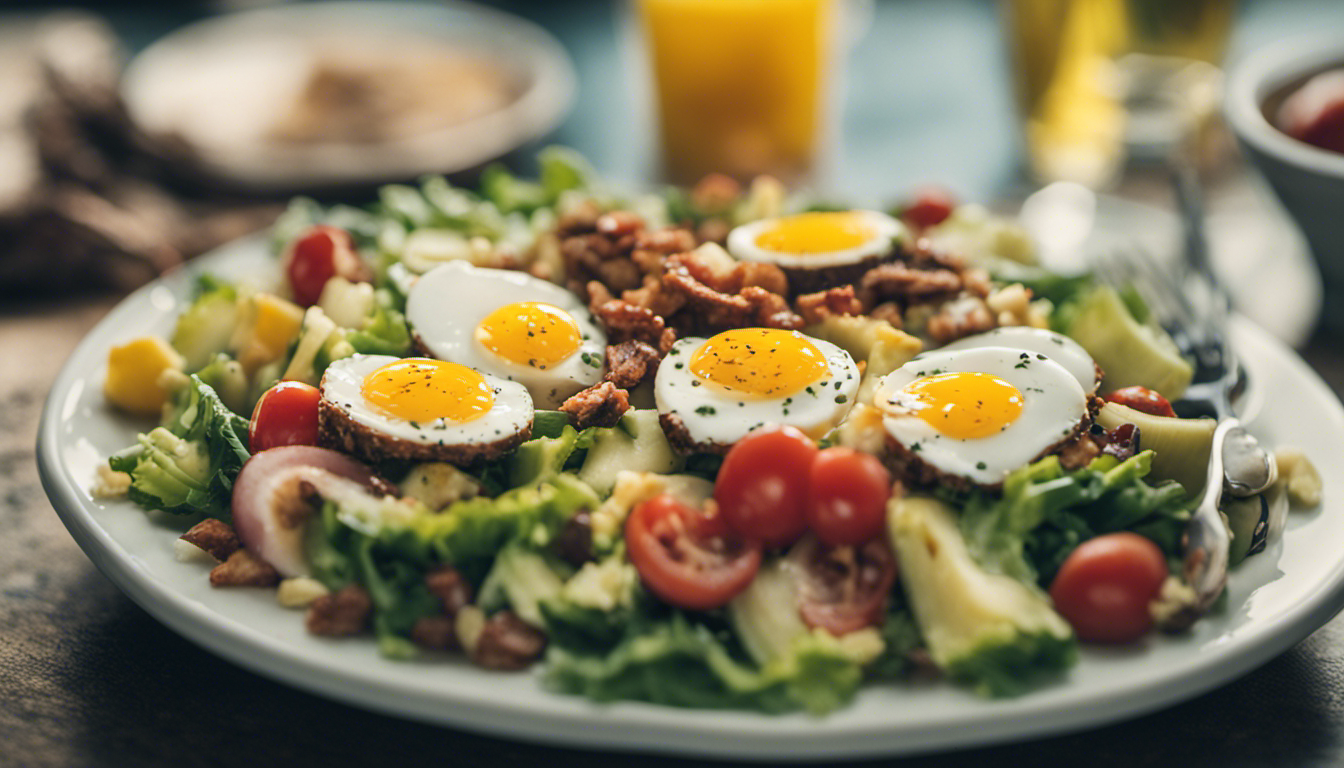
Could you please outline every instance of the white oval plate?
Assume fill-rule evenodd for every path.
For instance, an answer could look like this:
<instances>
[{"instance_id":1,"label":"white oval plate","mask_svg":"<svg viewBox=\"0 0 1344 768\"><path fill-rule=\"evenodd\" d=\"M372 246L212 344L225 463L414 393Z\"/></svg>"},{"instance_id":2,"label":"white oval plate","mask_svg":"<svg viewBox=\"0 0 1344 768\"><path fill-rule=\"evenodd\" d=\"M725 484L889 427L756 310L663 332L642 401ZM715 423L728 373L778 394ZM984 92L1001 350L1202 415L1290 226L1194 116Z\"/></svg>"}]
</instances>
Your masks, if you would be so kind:
<instances>
[{"instance_id":1,"label":"white oval plate","mask_svg":"<svg viewBox=\"0 0 1344 768\"><path fill-rule=\"evenodd\" d=\"M559 124L572 105L576 87L573 64L561 45L545 30L519 17L469 2L446 0L433 4L410 2L340 2L304 3L248 11L206 19L181 28L149 46L129 64L120 88L130 118L146 138L147 148L196 167L208 176L250 189L270 191L371 183L410 178L426 173L449 173L474 167L547 134ZM294 74L303 70L305 42L322 39L362 39L390 44L399 39L477 53L504 66L521 85L516 98L504 107L442 129L379 142L320 142L282 145L261 140L238 140L265 130L253 117L269 115L282 108L301 86Z\"/></svg>"},{"instance_id":2,"label":"white oval plate","mask_svg":"<svg viewBox=\"0 0 1344 768\"><path fill-rule=\"evenodd\" d=\"M194 642L253 671L317 693L377 711L509 737L576 746L781 760L906 753L993 743L1096 726L1173 704L1234 679L1289 648L1331 618L1344 604L1344 409L1322 381L1293 353L1244 320L1235 326L1234 339L1267 397L1254 428L1272 444L1289 443L1303 447L1326 479L1323 509L1294 513L1282 542L1247 561L1230 579L1228 611L1202 622L1185 638L1154 637L1142 648L1089 650L1064 681L1013 700L987 701L950 685L873 684L865 687L852 705L827 717L684 710L637 703L598 704L544 690L538 673L491 673L455 660L396 662L380 659L371 640L325 640L306 634L301 614L279 608L270 589L211 589L205 567L175 561L171 544L181 529L149 516L130 503L97 501L89 493L97 465L149 426L109 411L101 396L107 350L115 343L146 333L167 333L199 270L254 278L275 271L262 239L239 241L128 297L81 342L56 380L45 407L38 440L39 471L54 507L82 549L111 580L156 618Z\"/></svg>"}]
</instances>

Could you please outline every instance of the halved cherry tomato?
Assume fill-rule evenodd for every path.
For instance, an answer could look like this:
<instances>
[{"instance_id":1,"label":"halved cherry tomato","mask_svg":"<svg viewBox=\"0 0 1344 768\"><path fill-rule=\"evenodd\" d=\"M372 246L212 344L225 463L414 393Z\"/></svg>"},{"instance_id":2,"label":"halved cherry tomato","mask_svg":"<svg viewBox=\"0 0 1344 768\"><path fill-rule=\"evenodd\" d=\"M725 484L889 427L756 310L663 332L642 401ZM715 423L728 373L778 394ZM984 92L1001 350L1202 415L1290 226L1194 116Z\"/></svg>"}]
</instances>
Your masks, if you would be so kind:
<instances>
[{"instance_id":1,"label":"halved cherry tomato","mask_svg":"<svg viewBox=\"0 0 1344 768\"><path fill-rule=\"evenodd\" d=\"M860 544L882 534L885 528L887 502L892 484L889 472L875 456L844 447L837 446L821 450L816 456L811 466L808 499L805 511L808 526L819 539L830 545Z\"/></svg>"},{"instance_id":2,"label":"halved cherry tomato","mask_svg":"<svg viewBox=\"0 0 1344 768\"><path fill-rule=\"evenodd\" d=\"M1064 562L1050 587L1050 594L1059 613L1070 623L1081 640L1094 642L1123 643L1136 641L1153 626L1148 604L1157 597L1168 574L1166 560L1160 548L1150 540L1134 533L1122 532L1099 536L1084 542L1075 549Z\"/></svg>"},{"instance_id":3,"label":"halved cherry tomato","mask_svg":"<svg viewBox=\"0 0 1344 768\"><path fill-rule=\"evenodd\" d=\"M1169 401L1158 392L1143 386L1130 386L1113 391L1104 397L1108 401L1123 405L1148 414L1158 416L1175 417L1176 415Z\"/></svg>"},{"instance_id":4,"label":"halved cherry tomato","mask_svg":"<svg viewBox=\"0 0 1344 768\"><path fill-rule=\"evenodd\" d=\"M669 604L693 610L706 610L722 606L747 587L755 577L761 562L760 544L740 540L730 533L719 518L706 516L704 512L684 504L668 494L662 494L637 505L631 512L625 527L625 539L629 556L646 587Z\"/></svg>"},{"instance_id":5,"label":"halved cherry tomato","mask_svg":"<svg viewBox=\"0 0 1344 768\"><path fill-rule=\"evenodd\" d=\"M331 277L338 275L352 281L360 281L366 278L364 266L355 251L353 240L349 232L336 227L325 225L316 225L306 230L292 242L285 258L285 271L296 303L305 307L312 306L319 301L323 288Z\"/></svg>"},{"instance_id":6,"label":"halved cherry tomato","mask_svg":"<svg viewBox=\"0 0 1344 768\"><path fill-rule=\"evenodd\" d=\"M800 578L799 611L801 619L810 627L821 628L835 635L841 635L878 624L883 616L887 599L897 575L896 560L885 539L875 538L859 546L829 546L811 535L799 541L787 555Z\"/></svg>"},{"instance_id":7,"label":"halved cherry tomato","mask_svg":"<svg viewBox=\"0 0 1344 768\"><path fill-rule=\"evenodd\" d=\"M728 452L717 476L714 496L724 520L738 535L763 542L769 546L784 546L797 540L806 529L805 510L810 469L818 450L811 439L794 427L778 426L758 429L745 436Z\"/></svg>"},{"instance_id":8,"label":"halved cherry tomato","mask_svg":"<svg viewBox=\"0 0 1344 768\"><path fill-rule=\"evenodd\" d=\"M289 445L318 445L318 404L320 400L320 391L315 387L299 381L281 381L263 394L254 408L249 425L249 448L254 454L274 447Z\"/></svg>"},{"instance_id":9,"label":"halved cherry tomato","mask_svg":"<svg viewBox=\"0 0 1344 768\"><path fill-rule=\"evenodd\" d=\"M956 201L948 191L937 188L926 188L918 192L915 198L904 210L902 216L907 222L917 228L922 229L934 226L946 220L956 207Z\"/></svg>"}]
</instances>

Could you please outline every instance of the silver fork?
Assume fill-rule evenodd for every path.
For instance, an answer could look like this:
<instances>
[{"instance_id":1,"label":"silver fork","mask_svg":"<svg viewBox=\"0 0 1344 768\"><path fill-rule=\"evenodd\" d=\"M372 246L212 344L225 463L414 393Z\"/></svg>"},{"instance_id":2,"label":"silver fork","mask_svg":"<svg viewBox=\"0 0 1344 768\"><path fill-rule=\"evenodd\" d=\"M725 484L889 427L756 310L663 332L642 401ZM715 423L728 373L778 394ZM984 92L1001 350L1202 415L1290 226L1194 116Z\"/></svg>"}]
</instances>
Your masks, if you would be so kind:
<instances>
[{"instance_id":1,"label":"silver fork","mask_svg":"<svg viewBox=\"0 0 1344 768\"><path fill-rule=\"evenodd\" d=\"M1173 406L1181 416L1212 416L1220 420L1214 435L1205 487L1183 535L1183 577L1194 592L1194 598L1164 624L1167 630L1185 629L1212 606L1226 586L1230 535L1219 510L1224 493L1247 497L1267 489L1278 478L1275 459L1242 427L1233 406L1246 387L1246 373L1227 340L1225 332L1229 303L1211 268L1202 222L1197 184L1176 167L1174 183L1184 225L1185 244L1182 275L1172 275L1142 249L1097 254L1093 267L1098 278L1120 289L1133 288L1147 304L1155 319L1170 333L1184 354L1194 361L1195 370L1191 386ZM1285 510L1262 503L1262 519L1251 551L1263 546L1270 532L1281 528Z\"/></svg>"}]
</instances>

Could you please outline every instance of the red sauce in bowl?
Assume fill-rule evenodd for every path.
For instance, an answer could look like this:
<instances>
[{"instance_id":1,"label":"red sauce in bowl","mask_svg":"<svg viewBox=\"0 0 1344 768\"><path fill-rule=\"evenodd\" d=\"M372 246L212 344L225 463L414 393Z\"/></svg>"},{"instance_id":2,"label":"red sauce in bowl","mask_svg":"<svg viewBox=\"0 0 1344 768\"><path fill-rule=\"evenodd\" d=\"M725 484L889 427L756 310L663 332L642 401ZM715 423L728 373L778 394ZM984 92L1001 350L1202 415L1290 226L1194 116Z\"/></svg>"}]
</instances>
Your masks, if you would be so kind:
<instances>
[{"instance_id":1,"label":"red sauce in bowl","mask_svg":"<svg viewBox=\"0 0 1344 768\"><path fill-rule=\"evenodd\" d=\"M1325 150L1344 154L1344 67L1320 73L1312 77L1286 97L1277 111L1275 122L1278 128L1294 138Z\"/></svg>"}]
</instances>

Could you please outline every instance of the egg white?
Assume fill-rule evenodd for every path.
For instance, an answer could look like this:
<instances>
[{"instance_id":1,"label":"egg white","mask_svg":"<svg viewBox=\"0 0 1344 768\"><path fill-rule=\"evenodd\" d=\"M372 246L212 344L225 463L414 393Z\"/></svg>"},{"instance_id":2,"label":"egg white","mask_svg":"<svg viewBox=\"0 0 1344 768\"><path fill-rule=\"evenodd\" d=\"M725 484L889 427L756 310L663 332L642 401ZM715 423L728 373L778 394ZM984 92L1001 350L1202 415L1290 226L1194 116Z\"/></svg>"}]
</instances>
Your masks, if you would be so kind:
<instances>
[{"instance_id":1,"label":"egg white","mask_svg":"<svg viewBox=\"0 0 1344 768\"><path fill-rule=\"evenodd\" d=\"M904 225L898 220L877 211L860 210L851 212L859 215L873 232L872 237L864 243L847 249L819 252L793 252L768 250L757 245L757 237L778 225L779 218L763 219L740 226L731 231L727 240L727 248L731 255L740 260L770 263L789 268L816 269L855 264L870 258L886 255L893 250L893 240L906 232Z\"/></svg>"},{"instance_id":2,"label":"egg white","mask_svg":"<svg viewBox=\"0 0 1344 768\"><path fill-rule=\"evenodd\" d=\"M990 331L962 338L928 354L934 354L949 351L987 347L1002 347L1043 354L1059 363L1075 377L1086 393L1095 393L1100 382L1095 361L1078 342L1067 336L1050 330L1025 326L1001 326Z\"/></svg>"},{"instance_id":3,"label":"egg white","mask_svg":"<svg viewBox=\"0 0 1344 768\"><path fill-rule=\"evenodd\" d=\"M439 266L419 277L407 293L406 318L420 346L431 357L462 364L525 385L539 408L554 408L575 393L601 381L604 373L606 336L578 297L559 286L518 271L475 267L464 261L455 261ZM580 346L571 356L544 369L512 362L484 348L474 336L479 323L501 306L524 301L543 302L564 310L575 320L581 335Z\"/></svg>"},{"instance_id":4,"label":"egg white","mask_svg":"<svg viewBox=\"0 0 1344 768\"><path fill-rule=\"evenodd\" d=\"M321 384L321 397L342 411L355 423L368 430L397 440L427 445L488 445L518 435L531 427L534 415L533 403L526 387L482 372L487 383L494 391L494 402L490 411L475 419L461 423L441 418L429 421L410 421L389 415L365 400L362 391L364 379L376 370L401 358L383 355L355 355L332 362L324 373Z\"/></svg>"},{"instance_id":5,"label":"egg white","mask_svg":"<svg viewBox=\"0 0 1344 768\"><path fill-rule=\"evenodd\" d=\"M1085 419L1087 396L1076 378L1065 367L1041 353L998 347L935 352L911 361L884 378L875 395L875 405L884 412L883 424L888 435L913 456L942 473L961 477L983 486L1000 484L1008 473L1030 462L1075 434ZM953 372L984 373L995 375L1017 388L1023 396L1023 408L1018 417L999 432L984 438L960 438L944 435L895 399L909 384L928 376Z\"/></svg>"},{"instance_id":6,"label":"egg white","mask_svg":"<svg viewBox=\"0 0 1344 768\"><path fill-rule=\"evenodd\" d=\"M674 415L681 420L691 441L702 446L727 446L735 443L753 429L769 424L790 425L800 429L818 440L840 423L853 406L860 383L859 369L851 356L840 347L819 339L808 337L821 353L829 368L828 374L802 391L789 396L762 398L747 398L696 376L690 369L690 359L707 338L687 337L677 341L659 366L654 385L657 408L661 415Z\"/></svg>"}]
</instances>

